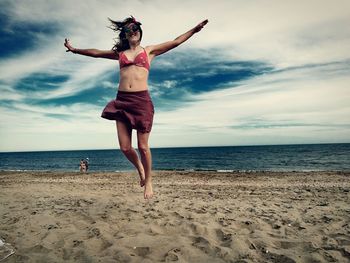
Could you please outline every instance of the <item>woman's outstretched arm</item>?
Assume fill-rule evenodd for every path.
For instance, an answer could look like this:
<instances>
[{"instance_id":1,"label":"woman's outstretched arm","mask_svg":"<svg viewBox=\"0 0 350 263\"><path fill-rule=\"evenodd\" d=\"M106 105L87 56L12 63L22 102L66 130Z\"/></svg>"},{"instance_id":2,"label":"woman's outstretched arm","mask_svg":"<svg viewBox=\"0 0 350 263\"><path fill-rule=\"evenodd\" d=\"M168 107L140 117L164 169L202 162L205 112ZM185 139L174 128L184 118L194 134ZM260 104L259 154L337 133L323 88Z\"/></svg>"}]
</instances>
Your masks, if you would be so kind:
<instances>
[{"instance_id":1,"label":"woman's outstretched arm","mask_svg":"<svg viewBox=\"0 0 350 263\"><path fill-rule=\"evenodd\" d=\"M157 56L162 54L176 47L187 40L194 34L200 31L208 22L208 20L206 19L190 30L171 41L166 42L161 44L150 46L148 46L150 56Z\"/></svg>"},{"instance_id":2,"label":"woman's outstretched arm","mask_svg":"<svg viewBox=\"0 0 350 263\"><path fill-rule=\"evenodd\" d=\"M65 39L65 41L64 45L67 49L66 52L71 52L77 54L93 57L98 58L104 58L118 60L119 58L118 54L113 50L108 50L88 49L78 49L71 46L69 39Z\"/></svg>"}]
</instances>

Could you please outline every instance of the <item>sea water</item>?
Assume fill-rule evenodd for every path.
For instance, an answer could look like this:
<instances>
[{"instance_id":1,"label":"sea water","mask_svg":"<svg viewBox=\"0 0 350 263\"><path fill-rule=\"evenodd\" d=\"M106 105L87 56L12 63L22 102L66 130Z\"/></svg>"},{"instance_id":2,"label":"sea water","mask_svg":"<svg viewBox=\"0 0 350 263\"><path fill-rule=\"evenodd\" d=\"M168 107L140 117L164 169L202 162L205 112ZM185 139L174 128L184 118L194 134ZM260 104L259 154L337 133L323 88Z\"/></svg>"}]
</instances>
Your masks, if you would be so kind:
<instances>
[{"instance_id":1,"label":"sea water","mask_svg":"<svg viewBox=\"0 0 350 263\"><path fill-rule=\"evenodd\" d=\"M153 165L153 170L183 170L194 171L198 170L203 171L207 170L212 171L226 172L235 171L350 171L350 144L305 144L301 145L279 145L255 146L202 147L164 148L155 148L151 149L152 153ZM0 153L0 170L25 170L29 171L34 170L61 171L79 171L79 164L81 159L89 158L89 171L124 171L135 170L119 149L114 150L88 150L64 151L20 152L7 152Z\"/></svg>"}]
</instances>

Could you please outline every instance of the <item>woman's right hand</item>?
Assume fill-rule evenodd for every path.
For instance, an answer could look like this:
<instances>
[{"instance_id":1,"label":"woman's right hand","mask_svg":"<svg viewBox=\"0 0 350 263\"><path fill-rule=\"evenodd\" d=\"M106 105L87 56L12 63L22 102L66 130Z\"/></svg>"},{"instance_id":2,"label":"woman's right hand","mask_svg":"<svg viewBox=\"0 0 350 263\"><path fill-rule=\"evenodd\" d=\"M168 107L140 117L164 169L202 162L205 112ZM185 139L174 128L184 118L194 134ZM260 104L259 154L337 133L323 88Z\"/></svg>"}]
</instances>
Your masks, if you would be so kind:
<instances>
[{"instance_id":1,"label":"woman's right hand","mask_svg":"<svg viewBox=\"0 0 350 263\"><path fill-rule=\"evenodd\" d=\"M71 45L69 41L69 39L65 38L65 41L64 45L67 49L66 52L73 52L74 50L74 49Z\"/></svg>"},{"instance_id":2,"label":"woman's right hand","mask_svg":"<svg viewBox=\"0 0 350 263\"><path fill-rule=\"evenodd\" d=\"M208 22L208 19L207 19L203 21L197 25L194 29L195 33L199 32Z\"/></svg>"}]
</instances>

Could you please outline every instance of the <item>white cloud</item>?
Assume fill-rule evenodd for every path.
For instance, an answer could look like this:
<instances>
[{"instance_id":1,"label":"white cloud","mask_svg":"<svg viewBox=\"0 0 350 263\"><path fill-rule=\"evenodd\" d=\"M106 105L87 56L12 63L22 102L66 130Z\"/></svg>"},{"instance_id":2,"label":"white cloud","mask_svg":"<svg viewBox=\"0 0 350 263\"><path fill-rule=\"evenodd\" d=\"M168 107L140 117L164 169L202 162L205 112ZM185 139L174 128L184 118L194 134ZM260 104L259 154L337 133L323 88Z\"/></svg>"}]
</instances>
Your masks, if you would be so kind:
<instances>
[{"instance_id":1,"label":"white cloud","mask_svg":"<svg viewBox=\"0 0 350 263\"><path fill-rule=\"evenodd\" d=\"M222 140L228 144L245 144L250 140L250 144L259 143L264 136L269 136L264 139L269 145L275 140L290 143L296 142L303 143L319 140L324 142L331 141L350 141L350 107L348 103L350 96L348 85L350 81L350 76L336 75L331 77L323 75L324 68L308 68L282 72L271 75L260 76L248 81L243 85L236 87L219 91L214 91L195 96L197 103L169 112L159 112L156 121L156 132L157 142L168 146L174 142L188 144L180 138L191 138L194 145L210 145L215 144L216 139ZM328 70L334 71L333 65L329 65ZM208 142L208 138L215 139L214 143ZM174 138L168 141L167 137Z\"/></svg>"},{"instance_id":2,"label":"white cloud","mask_svg":"<svg viewBox=\"0 0 350 263\"><path fill-rule=\"evenodd\" d=\"M174 88L176 85L177 81L173 80L167 80L163 82L163 86L166 88Z\"/></svg>"}]
</instances>

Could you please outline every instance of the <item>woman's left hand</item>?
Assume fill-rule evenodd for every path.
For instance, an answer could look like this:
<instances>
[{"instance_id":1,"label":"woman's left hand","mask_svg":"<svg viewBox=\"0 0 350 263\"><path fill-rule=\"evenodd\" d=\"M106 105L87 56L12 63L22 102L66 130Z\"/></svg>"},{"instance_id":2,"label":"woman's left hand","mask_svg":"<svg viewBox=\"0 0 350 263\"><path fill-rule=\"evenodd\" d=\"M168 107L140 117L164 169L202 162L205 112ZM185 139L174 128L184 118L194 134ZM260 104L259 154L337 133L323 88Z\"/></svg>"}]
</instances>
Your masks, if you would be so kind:
<instances>
[{"instance_id":1,"label":"woman's left hand","mask_svg":"<svg viewBox=\"0 0 350 263\"><path fill-rule=\"evenodd\" d=\"M64 46L67 48L66 52L73 52L74 50L74 49L71 45L69 39L65 38Z\"/></svg>"},{"instance_id":2,"label":"woman's left hand","mask_svg":"<svg viewBox=\"0 0 350 263\"><path fill-rule=\"evenodd\" d=\"M208 19L207 19L203 21L197 25L194 29L195 33L199 32L208 22Z\"/></svg>"}]
</instances>

